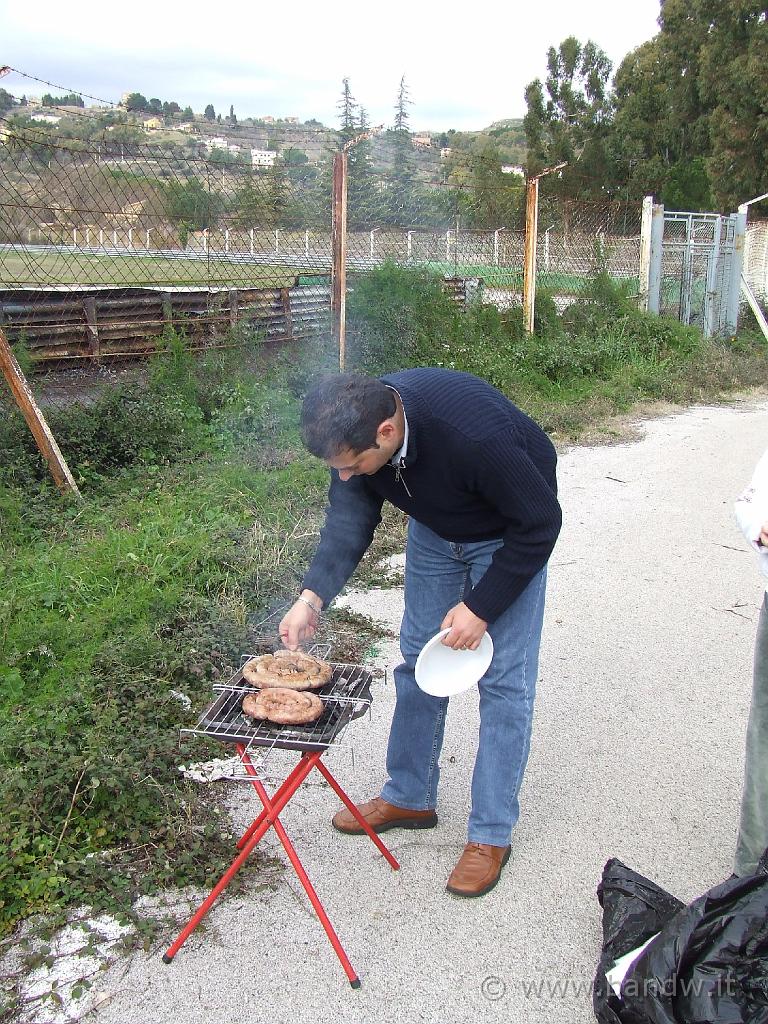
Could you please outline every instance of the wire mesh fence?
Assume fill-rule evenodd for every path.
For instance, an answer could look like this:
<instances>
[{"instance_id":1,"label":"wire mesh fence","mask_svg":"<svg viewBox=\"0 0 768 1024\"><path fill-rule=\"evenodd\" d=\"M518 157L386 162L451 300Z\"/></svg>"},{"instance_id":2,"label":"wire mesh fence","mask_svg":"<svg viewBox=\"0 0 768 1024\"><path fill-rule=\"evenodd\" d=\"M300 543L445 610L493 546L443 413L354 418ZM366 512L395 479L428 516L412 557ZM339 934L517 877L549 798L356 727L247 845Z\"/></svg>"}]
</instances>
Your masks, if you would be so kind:
<instances>
[{"instance_id":1,"label":"wire mesh fence","mask_svg":"<svg viewBox=\"0 0 768 1024\"><path fill-rule=\"evenodd\" d=\"M768 318L768 220L757 220L747 225L744 259L744 277L763 316Z\"/></svg>"},{"instance_id":2,"label":"wire mesh fence","mask_svg":"<svg viewBox=\"0 0 768 1024\"><path fill-rule=\"evenodd\" d=\"M96 360L148 352L166 327L185 328L195 346L219 344L234 330L265 338L290 338L328 329L329 283L333 259L331 146L312 163L294 161L289 151L218 151L209 144L171 148L116 141L106 129L98 139L55 139L51 133L3 121L0 162L0 319L12 340L23 336L33 360ZM427 175L418 165L408 133L390 131L378 138L374 157L369 139L350 150L347 201L347 266L351 276L388 260L429 269L447 278L470 278L482 283L485 300L505 307L521 302L526 192L521 177L486 185L459 185ZM596 268L633 283L638 275L640 211L636 205L578 204L543 194L539 218L538 283L564 305L582 294Z\"/></svg>"}]
</instances>

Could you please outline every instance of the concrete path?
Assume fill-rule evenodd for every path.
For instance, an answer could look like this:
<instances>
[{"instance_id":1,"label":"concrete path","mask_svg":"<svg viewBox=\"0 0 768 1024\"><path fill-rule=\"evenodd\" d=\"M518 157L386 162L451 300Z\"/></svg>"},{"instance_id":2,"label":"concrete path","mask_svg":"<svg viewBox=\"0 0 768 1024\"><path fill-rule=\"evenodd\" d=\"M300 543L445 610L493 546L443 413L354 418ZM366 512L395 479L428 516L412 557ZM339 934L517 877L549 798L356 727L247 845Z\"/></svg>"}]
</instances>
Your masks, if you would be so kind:
<instances>
[{"instance_id":1,"label":"concrete path","mask_svg":"<svg viewBox=\"0 0 768 1024\"><path fill-rule=\"evenodd\" d=\"M445 880L464 843L477 720L475 693L453 698L446 731L438 829L422 833L390 832L387 838L402 870L393 872L368 840L340 836L328 826L337 800L319 779L295 798L283 820L363 983L352 991L291 869L266 872L263 884L213 910L206 928L193 935L171 966L162 964L159 950L109 970L98 986L112 997L95 1016L100 1024L295 1024L323 1021L380 1024L399 1021L587 1024L593 1020L590 989L601 942L601 919L595 891L605 860L615 855L687 902L731 873L754 637L762 588L754 558L736 529L731 506L768 442L768 400L753 398L727 408L699 408L644 424L640 442L567 451L560 460L560 482L566 523L552 561L533 745L510 862L498 888L480 900L463 901L444 894ZM353 797L361 801L378 792L393 697L392 683L377 690L371 720L355 723L346 735L355 748L329 754L327 762ZM397 629L402 597L398 589L350 595L348 603ZM256 815L256 796L238 787L228 798L241 827ZM382 647L379 660L391 670L397 660L397 648ZM278 753L269 761L278 776L293 759Z\"/></svg>"}]
</instances>

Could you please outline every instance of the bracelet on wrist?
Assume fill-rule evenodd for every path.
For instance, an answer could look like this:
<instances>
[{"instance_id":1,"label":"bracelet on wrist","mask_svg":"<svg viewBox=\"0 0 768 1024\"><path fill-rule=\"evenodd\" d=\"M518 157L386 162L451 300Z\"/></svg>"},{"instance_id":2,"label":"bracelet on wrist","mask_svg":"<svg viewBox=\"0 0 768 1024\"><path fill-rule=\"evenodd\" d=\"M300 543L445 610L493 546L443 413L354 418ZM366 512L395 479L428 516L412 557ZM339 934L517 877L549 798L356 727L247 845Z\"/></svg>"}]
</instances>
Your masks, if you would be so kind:
<instances>
[{"instance_id":1,"label":"bracelet on wrist","mask_svg":"<svg viewBox=\"0 0 768 1024\"><path fill-rule=\"evenodd\" d=\"M297 600L303 603L309 607L316 615L320 616L322 609L315 604L311 601L299 594Z\"/></svg>"}]
</instances>

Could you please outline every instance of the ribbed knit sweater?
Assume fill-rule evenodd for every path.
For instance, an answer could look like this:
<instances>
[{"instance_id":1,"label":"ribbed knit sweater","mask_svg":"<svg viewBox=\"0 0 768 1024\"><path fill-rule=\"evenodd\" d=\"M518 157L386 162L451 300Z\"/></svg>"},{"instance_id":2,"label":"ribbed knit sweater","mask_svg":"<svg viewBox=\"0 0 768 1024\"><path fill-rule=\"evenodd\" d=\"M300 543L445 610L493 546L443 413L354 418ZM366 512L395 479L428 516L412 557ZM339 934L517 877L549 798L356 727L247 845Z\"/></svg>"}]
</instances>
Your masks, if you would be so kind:
<instances>
[{"instance_id":1,"label":"ribbed knit sweater","mask_svg":"<svg viewBox=\"0 0 768 1024\"><path fill-rule=\"evenodd\" d=\"M438 368L419 368L388 374L380 379L400 394L408 424L408 448L399 470L388 463L371 476L356 476L343 483L332 469L329 502L318 548L302 585L319 595L326 605L340 592L370 544L386 499L449 542L464 543L503 538L488 570L465 598L466 605L479 617L491 623L510 606L549 559L561 526L561 512L557 497L555 448L542 429L489 383L468 374Z\"/></svg>"}]
</instances>

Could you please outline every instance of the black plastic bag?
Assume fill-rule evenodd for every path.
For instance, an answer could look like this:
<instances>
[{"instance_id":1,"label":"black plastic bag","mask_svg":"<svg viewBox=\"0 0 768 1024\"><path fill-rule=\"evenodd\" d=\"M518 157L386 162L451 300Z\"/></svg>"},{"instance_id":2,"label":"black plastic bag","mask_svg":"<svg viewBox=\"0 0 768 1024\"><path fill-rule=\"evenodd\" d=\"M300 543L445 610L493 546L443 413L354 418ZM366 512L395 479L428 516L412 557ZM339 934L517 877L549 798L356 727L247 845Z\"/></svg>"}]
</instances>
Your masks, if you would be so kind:
<instances>
[{"instance_id":1,"label":"black plastic bag","mask_svg":"<svg viewBox=\"0 0 768 1024\"><path fill-rule=\"evenodd\" d=\"M755 876L731 879L713 888L687 906L616 859L607 862L597 896L603 909L603 949L593 988L593 1006L599 1024L768 1024L768 849ZM617 959L655 936L634 962L621 983L621 997L617 996L606 979L606 972Z\"/></svg>"}]
</instances>

